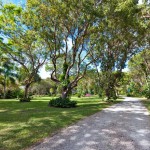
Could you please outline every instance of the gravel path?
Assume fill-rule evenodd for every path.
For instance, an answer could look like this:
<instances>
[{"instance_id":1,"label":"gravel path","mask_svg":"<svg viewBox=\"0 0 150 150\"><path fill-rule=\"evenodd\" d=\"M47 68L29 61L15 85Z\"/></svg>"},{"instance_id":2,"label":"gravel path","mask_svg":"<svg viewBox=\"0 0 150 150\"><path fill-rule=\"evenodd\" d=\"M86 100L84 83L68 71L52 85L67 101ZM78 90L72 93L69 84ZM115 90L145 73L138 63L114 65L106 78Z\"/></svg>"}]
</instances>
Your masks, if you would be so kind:
<instances>
[{"instance_id":1,"label":"gravel path","mask_svg":"<svg viewBox=\"0 0 150 150\"><path fill-rule=\"evenodd\" d=\"M61 132L54 136L50 138L45 139L44 142L32 148L32 150L150 150L150 117L148 112L146 108L142 105L140 101L134 98L126 98L124 101L118 104L114 105L109 108L104 109L104 110L89 117L65 129Z\"/></svg>"}]
</instances>

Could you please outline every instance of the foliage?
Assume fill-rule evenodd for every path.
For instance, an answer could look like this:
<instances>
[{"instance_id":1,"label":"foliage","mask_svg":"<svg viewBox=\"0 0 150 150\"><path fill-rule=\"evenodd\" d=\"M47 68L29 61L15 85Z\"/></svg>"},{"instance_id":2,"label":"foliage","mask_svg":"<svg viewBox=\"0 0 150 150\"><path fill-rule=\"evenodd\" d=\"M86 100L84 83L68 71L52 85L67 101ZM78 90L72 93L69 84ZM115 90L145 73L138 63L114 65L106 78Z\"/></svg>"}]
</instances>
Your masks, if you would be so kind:
<instances>
[{"instance_id":1,"label":"foliage","mask_svg":"<svg viewBox=\"0 0 150 150\"><path fill-rule=\"evenodd\" d=\"M148 88L146 88L143 92L143 93L147 99L150 99L150 89Z\"/></svg>"},{"instance_id":2,"label":"foliage","mask_svg":"<svg viewBox=\"0 0 150 150\"><path fill-rule=\"evenodd\" d=\"M77 88L77 90L76 91L79 96L83 96L88 93L92 95L96 94L94 95L98 94L97 89L98 89L97 86L97 77L96 73L94 69L90 69L92 70L88 70L86 74L81 81L79 81Z\"/></svg>"},{"instance_id":3,"label":"foliage","mask_svg":"<svg viewBox=\"0 0 150 150\"><path fill-rule=\"evenodd\" d=\"M79 96L87 93L94 94L98 94L102 97L107 97L107 99L116 99L118 95L118 89L122 79L122 71L125 67L128 60L134 55L142 51L149 50L150 41L149 36L150 31L149 6L145 3L139 6L137 0L127 0L129 1L117 0L99 1L91 0L87 1L83 0L66 1L58 0L53 1L51 0L28 0L25 7L17 5L11 3L5 4L0 3L0 60L2 60L2 55L7 56L11 61L17 65L19 72L19 84L25 85L24 98L28 98L30 89L39 94L48 93L52 87L59 92L57 94L61 93L61 97L64 98L70 97L75 91ZM45 83L44 82L35 84L34 88L31 88L32 84L40 80L38 73L40 69L44 64L47 64L47 70L51 73L50 77L56 85L49 88L50 89L42 87ZM146 77L145 79L142 76L142 82L146 79L148 89L149 87L149 65L142 62L140 65L142 71ZM5 78L4 75L0 75L0 82ZM7 91L6 85L3 91ZM88 72L89 77L84 75Z\"/></svg>"},{"instance_id":4,"label":"foliage","mask_svg":"<svg viewBox=\"0 0 150 150\"><path fill-rule=\"evenodd\" d=\"M78 99L79 98L83 95L79 92L77 94Z\"/></svg>"},{"instance_id":5,"label":"foliage","mask_svg":"<svg viewBox=\"0 0 150 150\"><path fill-rule=\"evenodd\" d=\"M124 69L126 65L126 61L131 58L134 54L144 49L143 48L146 44L143 38L146 31L148 31L148 28L144 28L141 24L143 22L140 16L142 11L141 7L137 6L137 1L128 0L130 1L120 1L112 0L112 1L102 3L105 15L106 16L102 22L100 19L98 26L99 27L97 31L98 34L94 34L93 40L92 42L96 43L95 46L96 54L95 52L96 57L92 56L92 58L98 57L98 60L95 60L94 65L97 70L99 86L100 91L104 91L107 98L108 99L112 98L116 98L117 94L116 90L116 86L117 82L121 79L118 75L122 73L122 69ZM97 43L95 40L95 36L97 41Z\"/></svg>"},{"instance_id":6,"label":"foliage","mask_svg":"<svg viewBox=\"0 0 150 150\"><path fill-rule=\"evenodd\" d=\"M23 97L23 93L24 95L23 90L19 89L20 88L16 88L14 89L9 90L11 89L9 89L6 93L6 99L10 99Z\"/></svg>"},{"instance_id":7,"label":"foliage","mask_svg":"<svg viewBox=\"0 0 150 150\"><path fill-rule=\"evenodd\" d=\"M145 99L141 99L141 101L145 106L148 110L150 113L150 100L148 99L149 100Z\"/></svg>"},{"instance_id":8,"label":"foliage","mask_svg":"<svg viewBox=\"0 0 150 150\"><path fill-rule=\"evenodd\" d=\"M15 81L18 77L16 65L15 67L15 63L14 65L13 62L10 61L9 58L6 57L2 57L0 64L0 83L3 87L3 98L8 98L12 96L7 96L10 94L7 94L11 92L10 91L8 92L7 90L10 85L14 85L16 84Z\"/></svg>"},{"instance_id":9,"label":"foliage","mask_svg":"<svg viewBox=\"0 0 150 150\"><path fill-rule=\"evenodd\" d=\"M50 88L50 93L53 94L54 93L54 89L52 88Z\"/></svg>"},{"instance_id":10,"label":"foliage","mask_svg":"<svg viewBox=\"0 0 150 150\"><path fill-rule=\"evenodd\" d=\"M33 2L28 0L28 11L31 12L27 15L31 14L34 15L34 21L32 18L28 23L34 24L34 28L39 31L40 36L44 39L50 53L51 77L52 80L58 84L60 89L62 93L62 97L67 97L70 93L77 85L78 81L82 79L85 74L88 67L92 62L88 60L88 58L93 49L89 39L91 35L95 32L94 29L95 28L94 24L97 20L99 9L96 5L97 5L94 0L86 1L83 0L79 1L75 0L74 2L70 1L58 1L60 0L52 1L47 1L49 0L43 1L42 0ZM58 67L59 62L61 62L61 66L63 74L59 74L60 70L60 67ZM72 79L68 78L73 74Z\"/></svg>"},{"instance_id":11,"label":"foliage","mask_svg":"<svg viewBox=\"0 0 150 150\"><path fill-rule=\"evenodd\" d=\"M128 65L130 70L131 78L132 82L134 82L134 87L131 88L135 91L133 95L139 95L139 94L144 96L145 94L145 97L149 98L150 92L150 51L147 49L146 49L141 52L137 54L133 57L132 58L129 62ZM138 88L140 90L135 90Z\"/></svg>"},{"instance_id":12,"label":"foliage","mask_svg":"<svg viewBox=\"0 0 150 150\"><path fill-rule=\"evenodd\" d=\"M30 102L32 98L30 97L23 98L25 97L23 97L18 99L20 100L18 101L23 102Z\"/></svg>"},{"instance_id":13,"label":"foliage","mask_svg":"<svg viewBox=\"0 0 150 150\"><path fill-rule=\"evenodd\" d=\"M53 88L54 87L51 82L49 78L49 80L45 79L44 79L40 80L40 81L33 84L31 86L29 90L30 92L31 93L35 95L49 95L50 93L50 88Z\"/></svg>"},{"instance_id":14,"label":"foliage","mask_svg":"<svg viewBox=\"0 0 150 150\"><path fill-rule=\"evenodd\" d=\"M33 28L32 25L28 25L27 22L26 14L24 8L21 7L10 3L11 4L6 4L1 6L0 21L0 32L2 37L8 40L7 41L1 40L0 41L1 51L6 55L14 62L18 65L20 69L20 73L22 81L22 85L25 85L25 89L24 98L28 97L28 90L31 84L35 82L36 78L38 75L39 68L41 68L45 62L47 58L47 54L48 54L42 40L38 34Z\"/></svg>"},{"instance_id":15,"label":"foliage","mask_svg":"<svg viewBox=\"0 0 150 150\"><path fill-rule=\"evenodd\" d=\"M77 102L76 101L72 101L68 98L62 99L64 98L58 97L60 98L56 98L51 100L50 99L49 106L54 107L67 108L76 107Z\"/></svg>"}]
</instances>

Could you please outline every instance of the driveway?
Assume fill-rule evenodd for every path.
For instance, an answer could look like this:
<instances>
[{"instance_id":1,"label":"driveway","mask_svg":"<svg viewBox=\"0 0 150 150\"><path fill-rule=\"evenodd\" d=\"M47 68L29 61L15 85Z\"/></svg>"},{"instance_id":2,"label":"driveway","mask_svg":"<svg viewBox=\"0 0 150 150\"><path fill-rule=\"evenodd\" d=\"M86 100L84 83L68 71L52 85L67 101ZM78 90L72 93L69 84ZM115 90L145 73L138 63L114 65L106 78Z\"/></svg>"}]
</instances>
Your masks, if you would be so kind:
<instances>
[{"instance_id":1,"label":"driveway","mask_svg":"<svg viewBox=\"0 0 150 150\"><path fill-rule=\"evenodd\" d=\"M44 139L44 142L32 148L32 150L150 150L150 117L148 111L141 103L138 99L134 98L126 98L123 102L112 106L87 118L78 122L78 123L67 128L52 137Z\"/></svg>"}]
</instances>

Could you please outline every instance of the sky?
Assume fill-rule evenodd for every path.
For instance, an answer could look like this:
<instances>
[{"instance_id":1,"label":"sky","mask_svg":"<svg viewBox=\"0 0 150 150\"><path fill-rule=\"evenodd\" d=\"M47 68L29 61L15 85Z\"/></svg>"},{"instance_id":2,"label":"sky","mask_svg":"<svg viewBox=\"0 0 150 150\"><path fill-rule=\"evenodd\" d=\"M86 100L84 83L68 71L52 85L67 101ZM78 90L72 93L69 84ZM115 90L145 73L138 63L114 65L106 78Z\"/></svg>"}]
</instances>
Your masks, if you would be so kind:
<instances>
[{"instance_id":1,"label":"sky","mask_svg":"<svg viewBox=\"0 0 150 150\"><path fill-rule=\"evenodd\" d=\"M10 2L17 4L21 4L19 3L23 4L26 0L2 0L2 1L7 3ZM142 0L139 0L139 4L143 3L142 2Z\"/></svg>"},{"instance_id":2,"label":"sky","mask_svg":"<svg viewBox=\"0 0 150 150\"><path fill-rule=\"evenodd\" d=\"M46 72L45 69L45 65L40 69L39 74L40 75L42 79L46 79L46 78L50 77L50 72Z\"/></svg>"},{"instance_id":3,"label":"sky","mask_svg":"<svg viewBox=\"0 0 150 150\"><path fill-rule=\"evenodd\" d=\"M11 3L9 2L17 4L21 4L25 3L26 0L2 0L2 2L7 3Z\"/></svg>"}]
</instances>

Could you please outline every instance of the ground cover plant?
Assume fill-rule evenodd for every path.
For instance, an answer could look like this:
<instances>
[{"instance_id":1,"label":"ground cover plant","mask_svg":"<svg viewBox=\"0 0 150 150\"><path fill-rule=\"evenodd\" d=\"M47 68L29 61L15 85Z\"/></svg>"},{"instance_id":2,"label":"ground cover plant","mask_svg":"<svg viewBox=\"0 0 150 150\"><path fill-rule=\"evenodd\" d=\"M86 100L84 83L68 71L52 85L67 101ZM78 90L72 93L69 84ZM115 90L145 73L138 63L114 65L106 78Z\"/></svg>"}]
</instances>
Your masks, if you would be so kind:
<instances>
[{"instance_id":1,"label":"ground cover plant","mask_svg":"<svg viewBox=\"0 0 150 150\"><path fill-rule=\"evenodd\" d=\"M51 135L56 132L65 127L76 122L81 119L85 117L93 114L111 105L120 101L120 100L113 102L109 103L101 100L96 96L92 97L84 97L82 98L72 97L72 99L77 101L78 103L76 108L57 108L49 107L48 104L50 97L36 97L32 102L28 103L21 103L14 99L8 100L0 100L0 138L1 136L0 143L0 149L15 150L23 149L29 147L34 144L40 141L44 138Z\"/></svg>"},{"instance_id":2,"label":"ground cover plant","mask_svg":"<svg viewBox=\"0 0 150 150\"><path fill-rule=\"evenodd\" d=\"M150 99L143 99L142 101L145 106L149 111L150 113Z\"/></svg>"}]
</instances>

